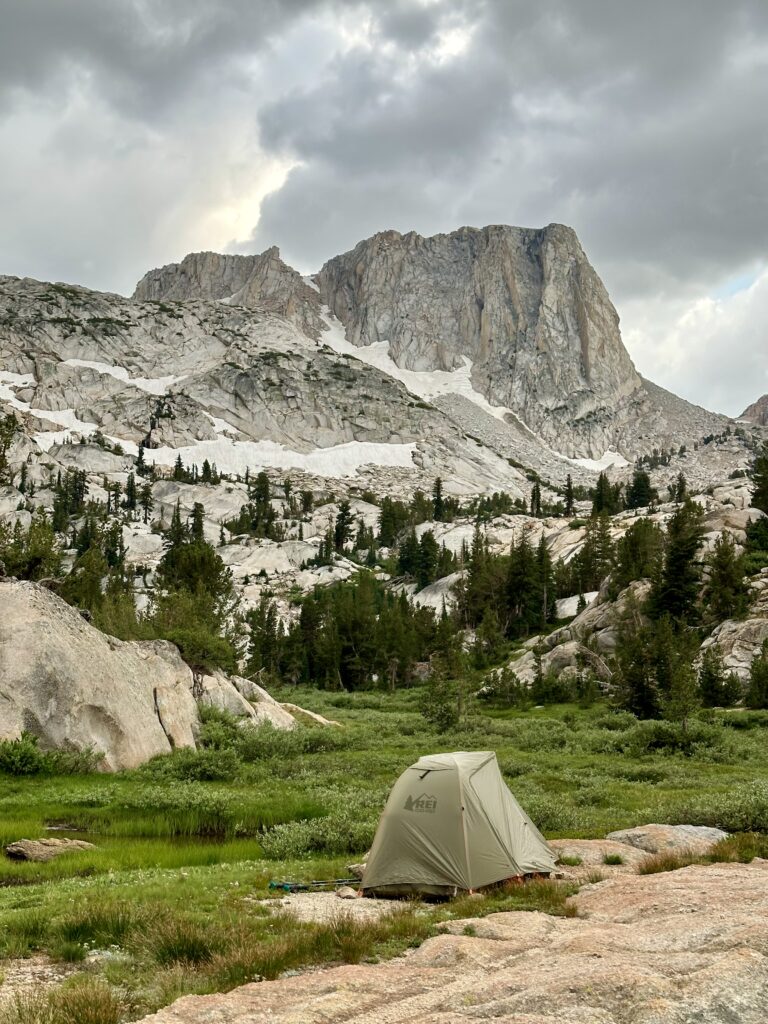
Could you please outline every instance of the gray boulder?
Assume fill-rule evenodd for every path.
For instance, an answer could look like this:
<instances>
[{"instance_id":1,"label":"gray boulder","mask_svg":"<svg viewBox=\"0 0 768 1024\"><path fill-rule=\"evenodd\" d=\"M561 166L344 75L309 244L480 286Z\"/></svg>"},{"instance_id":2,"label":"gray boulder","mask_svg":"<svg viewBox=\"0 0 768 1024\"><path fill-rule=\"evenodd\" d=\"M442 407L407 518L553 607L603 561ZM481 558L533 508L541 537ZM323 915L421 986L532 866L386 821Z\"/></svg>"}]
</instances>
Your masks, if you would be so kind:
<instances>
[{"instance_id":1,"label":"gray boulder","mask_svg":"<svg viewBox=\"0 0 768 1024\"><path fill-rule=\"evenodd\" d=\"M5 849L6 856L11 859L38 862L46 862L65 854L87 850L95 848L94 844L81 840L75 840L64 838L45 838L38 840L23 839L9 844Z\"/></svg>"},{"instance_id":2,"label":"gray boulder","mask_svg":"<svg viewBox=\"0 0 768 1024\"><path fill-rule=\"evenodd\" d=\"M713 827L684 824L680 825L650 824L613 832L605 838L653 854L672 850L675 851L702 854L709 852L718 842L728 838L728 833Z\"/></svg>"}]
</instances>

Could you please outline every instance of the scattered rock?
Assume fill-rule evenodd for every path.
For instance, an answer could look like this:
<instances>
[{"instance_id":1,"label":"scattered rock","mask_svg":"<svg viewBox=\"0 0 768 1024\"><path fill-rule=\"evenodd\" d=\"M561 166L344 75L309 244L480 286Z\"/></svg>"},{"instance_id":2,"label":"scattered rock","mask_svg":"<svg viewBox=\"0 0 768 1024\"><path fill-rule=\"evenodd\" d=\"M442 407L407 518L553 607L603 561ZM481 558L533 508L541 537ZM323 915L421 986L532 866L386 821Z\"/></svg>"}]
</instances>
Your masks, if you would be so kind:
<instances>
[{"instance_id":1,"label":"scattered rock","mask_svg":"<svg viewBox=\"0 0 768 1024\"><path fill-rule=\"evenodd\" d=\"M349 900L359 898L359 893L350 886L343 886L336 890L336 895L338 899Z\"/></svg>"},{"instance_id":2,"label":"scattered rock","mask_svg":"<svg viewBox=\"0 0 768 1024\"><path fill-rule=\"evenodd\" d=\"M317 713L308 710L289 702L283 702L279 705L298 720L306 719L311 724L320 725L326 727L342 727L338 721L328 719Z\"/></svg>"},{"instance_id":3,"label":"scattered rock","mask_svg":"<svg viewBox=\"0 0 768 1024\"><path fill-rule=\"evenodd\" d=\"M74 964L50 961L47 957L38 955L18 960L3 960L0 969L0 1010L16 999L54 987L70 976L81 972L81 967Z\"/></svg>"},{"instance_id":4,"label":"scattered rock","mask_svg":"<svg viewBox=\"0 0 768 1024\"><path fill-rule=\"evenodd\" d=\"M728 833L719 829L705 826L649 824L629 829L616 831L608 834L607 839L652 854L673 850L698 854L708 853L719 842L728 838Z\"/></svg>"},{"instance_id":5,"label":"scattered rock","mask_svg":"<svg viewBox=\"0 0 768 1024\"><path fill-rule=\"evenodd\" d=\"M6 846L5 853L7 857L16 860L22 860L38 862L46 862L65 854L87 850L95 848L94 844L85 841L62 838L45 838L37 840L22 839Z\"/></svg>"}]
</instances>

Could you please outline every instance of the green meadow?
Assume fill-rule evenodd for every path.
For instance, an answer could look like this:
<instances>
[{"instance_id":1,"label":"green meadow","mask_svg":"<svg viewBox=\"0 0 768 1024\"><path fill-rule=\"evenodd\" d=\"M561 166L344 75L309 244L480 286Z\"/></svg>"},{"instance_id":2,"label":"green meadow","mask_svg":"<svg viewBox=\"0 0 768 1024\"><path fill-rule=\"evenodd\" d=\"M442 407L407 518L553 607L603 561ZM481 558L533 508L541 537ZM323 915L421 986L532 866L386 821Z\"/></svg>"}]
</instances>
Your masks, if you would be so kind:
<instances>
[{"instance_id":1,"label":"green meadow","mask_svg":"<svg viewBox=\"0 0 768 1024\"><path fill-rule=\"evenodd\" d=\"M664 722L642 722L599 701L590 707L558 705L515 712L471 705L461 725L446 733L433 731L419 710L423 698L418 689L386 693L333 693L314 690L290 690L290 699L341 723L341 728L302 727L287 735L268 728L244 730L220 712L206 715L200 751L180 751L123 774L0 775L0 844L47 835L86 839L95 847L41 865L0 858L0 978L4 961L42 953L83 970L54 992L0 1007L0 1024L83 1021L98 1024L136 1019L188 992L210 992L318 964L367 961L395 955L433 933L440 920L507 909L536 909L558 914L575 912L567 900L574 887L546 880L492 893L482 902L462 900L427 906L396 902L381 921L352 922L341 907L332 922L302 926L270 902L269 880L307 881L347 876L346 865L366 851L391 784L405 767L427 751L494 749L511 789L547 837L598 837L614 829L655 821L717 825L740 835L718 852L720 857L745 859L768 852L762 833L768 832L768 712L706 712L686 727ZM679 865L674 860L653 868L664 871Z\"/></svg>"}]
</instances>

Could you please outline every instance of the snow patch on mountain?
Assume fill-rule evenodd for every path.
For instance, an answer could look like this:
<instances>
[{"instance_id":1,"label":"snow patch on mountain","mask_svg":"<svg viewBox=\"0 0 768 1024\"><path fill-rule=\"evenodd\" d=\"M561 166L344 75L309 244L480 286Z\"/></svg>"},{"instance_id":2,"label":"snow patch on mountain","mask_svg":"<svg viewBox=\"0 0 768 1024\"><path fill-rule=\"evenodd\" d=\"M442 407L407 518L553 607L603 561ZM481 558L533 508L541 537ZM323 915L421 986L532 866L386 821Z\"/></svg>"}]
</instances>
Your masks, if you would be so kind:
<instances>
[{"instance_id":1,"label":"snow patch on mountain","mask_svg":"<svg viewBox=\"0 0 768 1024\"><path fill-rule=\"evenodd\" d=\"M185 465L201 465L204 460L215 463L220 472L244 475L247 469L251 474L267 468L298 469L324 477L341 478L354 476L361 467L368 465L413 468L413 455L416 449L415 442L403 444L353 441L304 453L293 451L275 442L264 440L258 442L236 441L221 437L216 439L178 448L163 447L145 450L145 461L162 466L173 467L179 455ZM127 451L130 446L126 443L122 444Z\"/></svg>"},{"instance_id":2,"label":"snow patch on mountain","mask_svg":"<svg viewBox=\"0 0 768 1024\"><path fill-rule=\"evenodd\" d=\"M463 357L464 366L452 371L414 371L399 367L389 354L389 343L385 341L358 347L347 340L343 324L324 306L322 310L322 318L329 330L323 334L319 345L326 345L338 353L347 355L376 368L404 384L412 394L426 401L444 395L458 394L465 397L496 418L502 420L511 412L507 407L491 405L484 396L474 389L471 378L472 363L469 358Z\"/></svg>"},{"instance_id":3,"label":"snow patch on mountain","mask_svg":"<svg viewBox=\"0 0 768 1024\"><path fill-rule=\"evenodd\" d=\"M567 461L593 471L600 472L612 467L619 468L627 467L629 463L621 454L607 449L599 459L581 458L568 459Z\"/></svg>"},{"instance_id":4,"label":"snow patch on mountain","mask_svg":"<svg viewBox=\"0 0 768 1024\"><path fill-rule=\"evenodd\" d=\"M236 434L240 433L239 429L224 419L205 413L217 433L229 433Z\"/></svg>"},{"instance_id":5,"label":"snow patch on mountain","mask_svg":"<svg viewBox=\"0 0 768 1024\"><path fill-rule=\"evenodd\" d=\"M157 378L132 377L126 368L101 362L71 358L64 361L65 365L76 367L90 368L102 374L108 375L118 380L129 384L144 392L160 396L166 394L171 386L184 378L171 375Z\"/></svg>"}]
</instances>

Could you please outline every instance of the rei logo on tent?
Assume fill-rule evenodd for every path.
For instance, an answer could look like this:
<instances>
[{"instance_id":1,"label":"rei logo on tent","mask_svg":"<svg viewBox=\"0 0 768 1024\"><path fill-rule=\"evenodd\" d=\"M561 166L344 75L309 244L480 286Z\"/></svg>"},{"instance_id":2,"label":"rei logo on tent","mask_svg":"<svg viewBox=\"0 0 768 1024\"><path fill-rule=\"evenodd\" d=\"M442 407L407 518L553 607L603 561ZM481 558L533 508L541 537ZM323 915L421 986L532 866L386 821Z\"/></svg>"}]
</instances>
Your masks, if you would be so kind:
<instances>
[{"instance_id":1,"label":"rei logo on tent","mask_svg":"<svg viewBox=\"0 0 768 1024\"><path fill-rule=\"evenodd\" d=\"M408 796L404 805L404 809L408 811L434 813L436 809L437 803L436 797L424 793L415 798Z\"/></svg>"}]
</instances>

